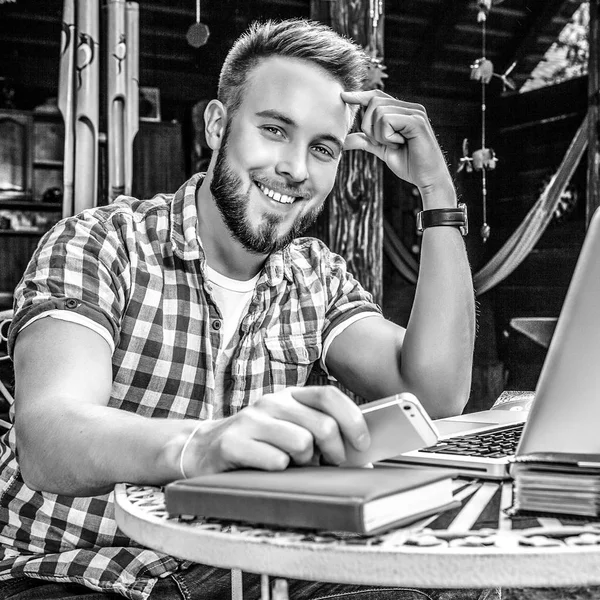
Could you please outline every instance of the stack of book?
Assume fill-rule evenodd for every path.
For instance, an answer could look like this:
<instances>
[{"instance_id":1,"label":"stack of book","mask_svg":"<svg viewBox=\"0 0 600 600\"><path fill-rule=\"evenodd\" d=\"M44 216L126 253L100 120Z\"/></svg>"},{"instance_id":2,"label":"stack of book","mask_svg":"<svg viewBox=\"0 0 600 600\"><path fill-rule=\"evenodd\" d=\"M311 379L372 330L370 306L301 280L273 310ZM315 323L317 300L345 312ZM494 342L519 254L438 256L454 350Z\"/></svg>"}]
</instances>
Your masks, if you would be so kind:
<instances>
[{"instance_id":1,"label":"stack of book","mask_svg":"<svg viewBox=\"0 0 600 600\"><path fill-rule=\"evenodd\" d=\"M460 504L452 499L452 477L455 473L446 469L402 467L388 468L344 468L324 467L297 467L275 472L252 470L240 470L202 476L174 482L165 487L166 510L173 516L190 516L230 520L283 527L352 532L364 535L374 535L389 529L405 525Z\"/></svg>"},{"instance_id":2,"label":"stack of book","mask_svg":"<svg viewBox=\"0 0 600 600\"><path fill-rule=\"evenodd\" d=\"M515 457L510 469L514 480L513 496L513 508L515 512L526 511L595 517L600 516L600 454L593 454L547 453L533 453Z\"/></svg>"}]
</instances>

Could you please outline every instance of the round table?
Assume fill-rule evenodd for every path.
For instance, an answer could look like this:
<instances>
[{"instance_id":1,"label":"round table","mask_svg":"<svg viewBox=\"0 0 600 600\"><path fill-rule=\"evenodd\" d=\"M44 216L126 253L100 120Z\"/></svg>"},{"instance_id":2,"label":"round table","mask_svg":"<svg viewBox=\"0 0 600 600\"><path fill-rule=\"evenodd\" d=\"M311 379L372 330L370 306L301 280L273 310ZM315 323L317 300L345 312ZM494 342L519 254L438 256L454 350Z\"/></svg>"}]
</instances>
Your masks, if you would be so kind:
<instances>
[{"instance_id":1,"label":"round table","mask_svg":"<svg viewBox=\"0 0 600 600\"><path fill-rule=\"evenodd\" d=\"M165 509L163 492L160 488L120 484L115 489L115 517L122 531L141 544L177 557L213 566L281 577L340 583L430 588L556 587L600 584L600 521L591 522L573 519L521 517L510 518L506 512L512 502L512 482L489 482L456 479L454 495L461 503L460 507L420 521L410 526L371 537L331 532L308 532L300 530L265 528L244 524L211 520L183 520L169 517Z\"/></svg>"}]
</instances>

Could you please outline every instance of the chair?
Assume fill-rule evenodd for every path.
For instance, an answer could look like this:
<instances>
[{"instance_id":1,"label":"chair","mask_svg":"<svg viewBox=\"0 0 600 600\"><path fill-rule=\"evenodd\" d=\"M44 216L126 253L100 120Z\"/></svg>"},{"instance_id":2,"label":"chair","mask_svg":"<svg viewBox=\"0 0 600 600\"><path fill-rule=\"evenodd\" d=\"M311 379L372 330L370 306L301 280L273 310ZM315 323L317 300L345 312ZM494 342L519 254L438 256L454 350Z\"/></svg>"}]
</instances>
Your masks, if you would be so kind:
<instances>
[{"instance_id":1,"label":"chair","mask_svg":"<svg viewBox=\"0 0 600 600\"><path fill-rule=\"evenodd\" d=\"M12 310L0 311L0 430L11 428L7 418L9 409L14 401L11 391L14 386L14 373L12 367L12 362L7 352L7 345L8 328L11 322L13 314Z\"/></svg>"}]
</instances>

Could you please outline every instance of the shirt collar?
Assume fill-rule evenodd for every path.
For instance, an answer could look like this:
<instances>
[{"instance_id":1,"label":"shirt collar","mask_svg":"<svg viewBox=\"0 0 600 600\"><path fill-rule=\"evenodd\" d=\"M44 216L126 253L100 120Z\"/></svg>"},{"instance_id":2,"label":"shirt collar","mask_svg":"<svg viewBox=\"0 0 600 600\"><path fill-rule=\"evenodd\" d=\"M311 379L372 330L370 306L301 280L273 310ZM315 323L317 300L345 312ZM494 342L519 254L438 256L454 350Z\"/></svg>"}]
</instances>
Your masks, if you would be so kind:
<instances>
[{"instance_id":1,"label":"shirt collar","mask_svg":"<svg viewBox=\"0 0 600 600\"><path fill-rule=\"evenodd\" d=\"M197 231L198 217L196 203L196 189L201 184L205 174L197 173L181 186L175 194L171 204L171 237L173 252L183 260L190 261L204 259L204 254Z\"/></svg>"},{"instance_id":2,"label":"shirt collar","mask_svg":"<svg viewBox=\"0 0 600 600\"><path fill-rule=\"evenodd\" d=\"M196 204L196 190L202 183L206 173L197 173L181 186L174 196L171 205L171 237L173 250L175 254L185 261L201 260L205 258L198 232L198 216ZM269 256L263 268L263 273L269 286L276 286L280 284L284 277L292 282L291 255L290 246L274 253Z\"/></svg>"}]
</instances>

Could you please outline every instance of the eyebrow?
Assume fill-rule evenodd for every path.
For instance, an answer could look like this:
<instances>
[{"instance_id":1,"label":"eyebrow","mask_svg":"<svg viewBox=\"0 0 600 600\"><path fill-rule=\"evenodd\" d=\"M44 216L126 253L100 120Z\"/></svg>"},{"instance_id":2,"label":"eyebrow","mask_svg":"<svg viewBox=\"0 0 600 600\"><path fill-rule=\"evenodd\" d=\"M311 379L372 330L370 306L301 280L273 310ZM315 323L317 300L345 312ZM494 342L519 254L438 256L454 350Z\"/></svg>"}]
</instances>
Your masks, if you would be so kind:
<instances>
[{"instance_id":1,"label":"eyebrow","mask_svg":"<svg viewBox=\"0 0 600 600\"><path fill-rule=\"evenodd\" d=\"M298 128L298 124L288 116L276 110L268 109L256 113L257 116L265 118L270 118L281 122L294 128ZM337 146L340 153L343 149L343 142L335 135L327 133L323 133L316 136L319 139L330 142Z\"/></svg>"}]
</instances>

